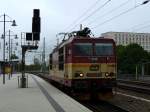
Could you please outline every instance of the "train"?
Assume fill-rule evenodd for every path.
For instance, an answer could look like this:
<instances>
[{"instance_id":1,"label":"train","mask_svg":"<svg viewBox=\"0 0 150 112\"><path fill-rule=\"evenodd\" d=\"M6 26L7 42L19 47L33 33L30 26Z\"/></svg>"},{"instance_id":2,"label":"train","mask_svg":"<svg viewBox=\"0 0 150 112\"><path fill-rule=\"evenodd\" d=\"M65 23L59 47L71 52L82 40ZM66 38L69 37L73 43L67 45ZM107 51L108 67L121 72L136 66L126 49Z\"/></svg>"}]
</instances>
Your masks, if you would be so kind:
<instances>
[{"instance_id":1,"label":"train","mask_svg":"<svg viewBox=\"0 0 150 112\"><path fill-rule=\"evenodd\" d=\"M112 89L116 87L117 63L116 62L116 47L115 43L113 39L111 39L100 37L96 38L89 35L90 30L87 28L83 29L85 30L73 32L68 34L68 38L66 39L64 38L61 43L56 46L50 54L49 57L49 78L50 78L52 82L54 82L59 85L64 89L71 92L76 98L83 100L88 100L92 98L100 99L109 98L113 97L114 94ZM66 33L65 36L67 35Z\"/></svg>"}]
</instances>

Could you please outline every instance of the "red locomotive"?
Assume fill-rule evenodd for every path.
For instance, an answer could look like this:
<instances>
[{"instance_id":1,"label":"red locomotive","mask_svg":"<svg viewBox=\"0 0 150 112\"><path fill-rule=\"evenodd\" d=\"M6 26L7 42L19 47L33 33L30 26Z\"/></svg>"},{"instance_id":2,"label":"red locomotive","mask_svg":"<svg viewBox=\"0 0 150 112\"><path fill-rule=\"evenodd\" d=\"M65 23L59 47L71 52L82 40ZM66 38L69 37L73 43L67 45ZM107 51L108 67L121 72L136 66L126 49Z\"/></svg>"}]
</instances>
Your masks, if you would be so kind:
<instances>
[{"instance_id":1,"label":"red locomotive","mask_svg":"<svg viewBox=\"0 0 150 112\"><path fill-rule=\"evenodd\" d=\"M113 94L112 90L113 88L116 84L116 58L115 47L116 49L115 43L112 39L108 39L100 37L98 38L90 37L87 33L79 32L75 32L75 33L70 34L68 39L64 40L54 49L50 55L50 59L49 62L50 64L49 69L50 73L49 76L51 80L56 82L61 85L66 89L70 90L75 95L79 97L79 99L91 99L92 96L95 96L101 99L102 98L111 97Z\"/></svg>"}]
</instances>

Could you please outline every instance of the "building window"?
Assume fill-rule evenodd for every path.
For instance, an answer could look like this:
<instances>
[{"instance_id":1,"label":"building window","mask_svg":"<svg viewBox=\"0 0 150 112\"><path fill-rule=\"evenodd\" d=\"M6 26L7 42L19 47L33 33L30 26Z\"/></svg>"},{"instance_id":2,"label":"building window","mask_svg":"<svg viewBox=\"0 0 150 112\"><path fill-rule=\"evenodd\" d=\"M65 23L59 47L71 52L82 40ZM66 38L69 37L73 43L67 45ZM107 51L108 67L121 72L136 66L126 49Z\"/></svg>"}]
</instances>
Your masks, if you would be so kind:
<instances>
[{"instance_id":1,"label":"building window","mask_svg":"<svg viewBox=\"0 0 150 112\"><path fill-rule=\"evenodd\" d=\"M117 37L115 37L115 41L117 41Z\"/></svg>"},{"instance_id":2,"label":"building window","mask_svg":"<svg viewBox=\"0 0 150 112\"><path fill-rule=\"evenodd\" d=\"M146 35L145 34L146 42L148 41L148 36Z\"/></svg>"}]
</instances>

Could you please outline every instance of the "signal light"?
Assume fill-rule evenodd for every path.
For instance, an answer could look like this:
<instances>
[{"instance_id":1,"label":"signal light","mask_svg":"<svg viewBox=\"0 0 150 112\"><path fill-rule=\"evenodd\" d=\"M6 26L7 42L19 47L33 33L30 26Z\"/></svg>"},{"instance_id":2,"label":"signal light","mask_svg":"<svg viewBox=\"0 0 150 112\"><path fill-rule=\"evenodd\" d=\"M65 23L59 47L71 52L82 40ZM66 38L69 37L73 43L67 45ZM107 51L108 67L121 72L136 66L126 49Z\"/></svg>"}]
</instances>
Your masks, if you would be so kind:
<instances>
[{"instance_id":1,"label":"signal light","mask_svg":"<svg viewBox=\"0 0 150 112\"><path fill-rule=\"evenodd\" d=\"M41 26L40 11L39 9L34 9L33 12L32 25L33 41L36 40L40 40L40 36Z\"/></svg>"},{"instance_id":2,"label":"signal light","mask_svg":"<svg viewBox=\"0 0 150 112\"><path fill-rule=\"evenodd\" d=\"M36 41L40 40L40 33L36 32L33 32L33 40L37 40Z\"/></svg>"},{"instance_id":3,"label":"signal light","mask_svg":"<svg viewBox=\"0 0 150 112\"><path fill-rule=\"evenodd\" d=\"M32 33L26 33L26 40L28 41L32 41Z\"/></svg>"},{"instance_id":4,"label":"signal light","mask_svg":"<svg viewBox=\"0 0 150 112\"><path fill-rule=\"evenodd\" d=\"M40 22L40 17L33 17L32 20L32 32L40 32L41 28L40 30L41 25Z\"/></svg>"},{"instance_id":5,"label":"signal light","mask_svg":"<svg viewBox=\"0 0 150 112\"><path fill-rule=\"evenodd\" d=\"M40 12L39 9L34 9L33 12L33 17L38 18L40 16Z\"/></svg>"}]
</instances>

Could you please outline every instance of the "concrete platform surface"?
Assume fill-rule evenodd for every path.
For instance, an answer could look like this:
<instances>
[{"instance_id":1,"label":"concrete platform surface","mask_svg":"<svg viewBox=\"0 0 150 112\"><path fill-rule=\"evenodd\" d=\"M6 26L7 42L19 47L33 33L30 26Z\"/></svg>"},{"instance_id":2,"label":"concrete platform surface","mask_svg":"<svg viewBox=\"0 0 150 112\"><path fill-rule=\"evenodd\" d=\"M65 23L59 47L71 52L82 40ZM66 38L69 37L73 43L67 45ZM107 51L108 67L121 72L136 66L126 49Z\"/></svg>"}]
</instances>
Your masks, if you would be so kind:
<instances>
[{"instance_id":1,"label":"concrete platform surface","mask_svg":"<svg viewBox=\"0 0 150 112\"><path fill-rule=\"evenodd\" d=\"M9 81L7 75L6 77L6 82L4 86L2 82L3 77L1 75L0 78L0 112L92 112L92 111L88 109L70 97L60 91L53 86L49 84L42 79L36 76L29 74L27 74L29 79L29 87L27 88L18 88L18 81L17 77L18 75L20 76L22 74L13 74L13 76Z\"/></svg>"}]
</instances>

